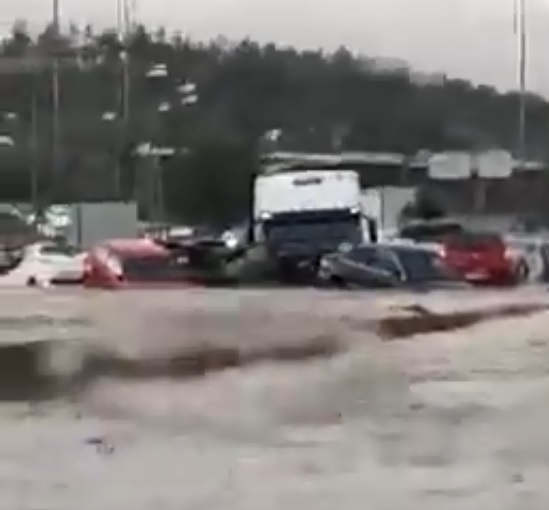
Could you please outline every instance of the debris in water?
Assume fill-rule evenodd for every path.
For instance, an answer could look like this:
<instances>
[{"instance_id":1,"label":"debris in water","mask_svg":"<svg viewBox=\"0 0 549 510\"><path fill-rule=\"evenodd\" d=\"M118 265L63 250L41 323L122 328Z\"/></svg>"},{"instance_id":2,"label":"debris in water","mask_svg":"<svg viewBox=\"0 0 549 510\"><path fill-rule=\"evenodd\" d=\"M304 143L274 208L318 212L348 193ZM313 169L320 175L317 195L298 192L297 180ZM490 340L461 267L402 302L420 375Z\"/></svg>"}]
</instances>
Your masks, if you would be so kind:
<instances>
[{"instance_id":1,"label":"debris in water","mask_svg":"<svg viewBox=\"0 0 549 510\"><path fill-rule=\"evenodd\" d=\"M384 339L399 339L406 338L421 334L452 331L466 328L485 321L508 318L525 316L549 310L549 306L544 304L532 304L530 305L511 305L476 311L447 313L422 312L418 315L412 316L395 316L382 319L379 323L378 332Z\"/></svg>"},{"instance_id":2,"label":"debris in water","mask_svg":"<svg viewBox=\"0 0 549 510\"><path fill-rule=\"evenodd\" d=\"M85 440L86 444L90 445L95 446L97 453L101 455L111 455L115 450L115 446L110 443L105 437L92 437Z\"/></svg>"}]
</instances>

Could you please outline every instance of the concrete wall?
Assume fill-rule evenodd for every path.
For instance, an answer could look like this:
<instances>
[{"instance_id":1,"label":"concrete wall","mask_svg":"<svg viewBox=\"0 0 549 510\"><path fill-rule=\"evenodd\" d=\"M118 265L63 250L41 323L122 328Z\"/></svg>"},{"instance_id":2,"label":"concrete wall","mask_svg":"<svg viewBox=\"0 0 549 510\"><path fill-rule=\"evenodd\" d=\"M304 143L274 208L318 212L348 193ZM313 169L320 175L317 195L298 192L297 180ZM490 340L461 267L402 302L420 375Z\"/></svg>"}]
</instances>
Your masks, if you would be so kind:
<instances>
[{"instance_id":1,"label":"concrete wall","mask_svg":"<svg viewBox=\"0 0 549 510\"><path fill-rule=\"evenodd\" d=\"M416 191L414 187L407 187L385 186L387 187L372 188L364 190L362 196L362 202L363 212L367 215L378 219L383 230L395 230L398 226L398 221L401 211L408 203L414 199Z\"/></svg>"},{"instance_id":2,"label":"concrete wall","mask_svg":"<svg viewBox=\"0 0 549 510\"><path fill-rule=\"evenodd\" d=\"M104 202L100 203L90 203L74 204L70 205L72 225L68 232L68 241L87 249L94 245L107 239L120 238L136 238L139 233L137 204L133 203L111 202Z\"/></svg>"}]
</instances>

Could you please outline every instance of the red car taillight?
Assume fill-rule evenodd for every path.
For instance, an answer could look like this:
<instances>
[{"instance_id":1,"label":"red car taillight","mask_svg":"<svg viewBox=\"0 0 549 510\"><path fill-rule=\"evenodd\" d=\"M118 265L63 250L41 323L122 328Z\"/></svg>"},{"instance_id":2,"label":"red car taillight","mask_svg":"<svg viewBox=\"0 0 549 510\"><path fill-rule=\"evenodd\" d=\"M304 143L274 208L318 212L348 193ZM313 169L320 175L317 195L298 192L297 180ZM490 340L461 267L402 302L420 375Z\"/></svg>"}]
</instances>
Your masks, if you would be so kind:
<instances>
[{"instance_id":1,"label":"red car taillight","mask_svg":"<svg viewBox=\"0 0 549 510\"><path fill-rule=\"evenodd\" d=\"M522 254L516 249L512 247L508 246L506 246L504 251L504 255L505 259L511 262L518 262L522 259Z\"/></svg>"}]
</instances>

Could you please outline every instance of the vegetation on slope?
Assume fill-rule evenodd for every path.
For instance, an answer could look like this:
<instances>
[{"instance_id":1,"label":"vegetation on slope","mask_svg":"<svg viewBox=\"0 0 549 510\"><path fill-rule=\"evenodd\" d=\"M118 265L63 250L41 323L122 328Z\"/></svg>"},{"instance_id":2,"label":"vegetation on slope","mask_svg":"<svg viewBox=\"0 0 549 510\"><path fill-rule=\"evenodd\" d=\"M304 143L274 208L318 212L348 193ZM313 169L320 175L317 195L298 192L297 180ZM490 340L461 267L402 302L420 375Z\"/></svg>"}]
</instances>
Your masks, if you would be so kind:
<instances>
[{"instance_id":1,"label":"vegetation on slope","mask_svg":"<svg viewBox=\"0 0 549 510\"><path fill-rule=\"evenodd\" d=\"M248 40L232 45L221 39L205 44L139 27L121 44L114 30L96 34L90 26L82 33L75 29L57 39L49 27L34 40L28 34L23 23L17 23L0 49L0 112L4 112L0 134L9 134L16 141L15 147L0 147L0 186L3 200L22 200L30 195L29 170L34 163L40 174L39 193L44 200L110 198L120 193L114 178L118 166L123 196L134 196L136 188L148 188L140 168L150 163L134 156L135 147L144 140L188 150L162 162L167 208L172 214L196 220L230 220L245 215L250 177L257 167L258 153L266 148L264 134L279 129L282 136L268 147L289 150L320 151L342 150L393 151L413 154L424 149L505 147L513 151L516 147L519 102L517 93L500 94L489 86L474 86L464 80L416 81L405 71L381 72L373 59L357 56L343 48L334 53L297 50L272 44L262 46ZM533 94L527 100L528 157L545 159L546 141L549 136L549 104ZM61 155L58 166L53 170L51 67L47 63L55 53L61 58ZM130 56L130 116L127 124L104 113L121 114L123 101L121 94L122 56L125 49ZM195 105L182 106L179 85L188 82L196 83L199 99ZM168 76L158 80L146 76L152 66L161 62L167 65ZM32 135L32 97L37 105L36 141ZM170 103L173 108L163 113L157 110L161 103Z\"/></svg>"}]
</instances>

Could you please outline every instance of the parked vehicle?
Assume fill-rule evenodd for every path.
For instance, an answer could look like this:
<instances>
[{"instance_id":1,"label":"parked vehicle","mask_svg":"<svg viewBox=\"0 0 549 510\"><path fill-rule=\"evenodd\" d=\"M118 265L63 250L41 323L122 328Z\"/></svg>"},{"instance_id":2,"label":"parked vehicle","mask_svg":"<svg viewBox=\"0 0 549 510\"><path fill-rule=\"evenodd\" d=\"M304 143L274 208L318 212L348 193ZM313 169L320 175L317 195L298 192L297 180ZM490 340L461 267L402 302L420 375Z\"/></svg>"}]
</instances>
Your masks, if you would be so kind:
<instances>
[{"instance_id":1,"label":"parked vehicle","mask_svg":"<svg viewBox=\"0 0 549 510\"><path fill-rule=\"evenodd\" d=\"M42 242L31 245L26 248L27 252L27 257L31 258L48 267L51 275L51 283L56 284L77 284L82 282L84 271L84 262L86 254L70 244L51 242Z\"/></svg>"},{"instance_id":2,"label":"parked vehicle","mask_svg":"<svg viewBox=\"0 0 549 510\"><path fill-rule=\"evenodd\" d=\"M122 239L108 241L92 249L87 256L85 263L84 284L88 287L97 287L113 289L139 287L157 287L191 285L183 269L184 262L175 257L169 249L149 239Z\"/></svg>"},{"instance_id":3,"label":"parked vehicle","mask_svg":"<svg viewBox=\"0 0 549 510\"><path fill-rule=\"evenodd\" d=\"M466 281L476 284L508 285L518 283L524 280L526 270L523 259L516 256L507 246L503 237L497 234L474 232L462 232L457 235L450 236L444 239L441 255L447 266L459 273Z\"/></svg>"},{"instance_id":4,"label":"parked vehicle","mask_svg":"<svg viewBox=\"0 0 549 510\"><path fill-rule=\"evenodd\" d=\"M84 269L84 254L69 245L46 241L28 245L23 247L4 249L1 254L0 275L0 286L20 286L62 284L76 284L82 282Z\"/></svg>"},{"instance_id":5,"label":"parked vehicle","mask_svg":"<svg viewBox=\"0 0 549 510\"><path fill-rule=\"evenodd\" d=\"M505 241L509 255L515 260L521 280L531 282L544 282L549 281L549 239L546 235L524 234L511 234L505 236Z\"/></svg>"},{"instance_id":6,"label":"parked vehicle","mask_svg":"<svg viewBox=\"0 0 549 510\"><path fill-rule=\"evenodd\" d=\"M335 253L326 256L321 259L319 273L319 278L322 283L339 287L386 288L406 287L413 288L454 287L463 287L464 283L443 264L438 254L434 251L420 247L388 244L372 244L355 247L348 251Z\"/></svg>"},{"instance_id":7,"label":"parked vehicle","mask_svg":"<svg viewBox=\"0 0 549 510\"><path fill-rule=\"evenodd\" d=\"M155 241L167 249L178 262L181 270L188 281L201 285L224 286L238 283L234 277L229 277L227 266L232 260L241 256L236 247L229 246L223 240L211 239L198 239L190 238L185 240L177 239L168 239L164 241Z\"/></svg>"}]
</instances>

